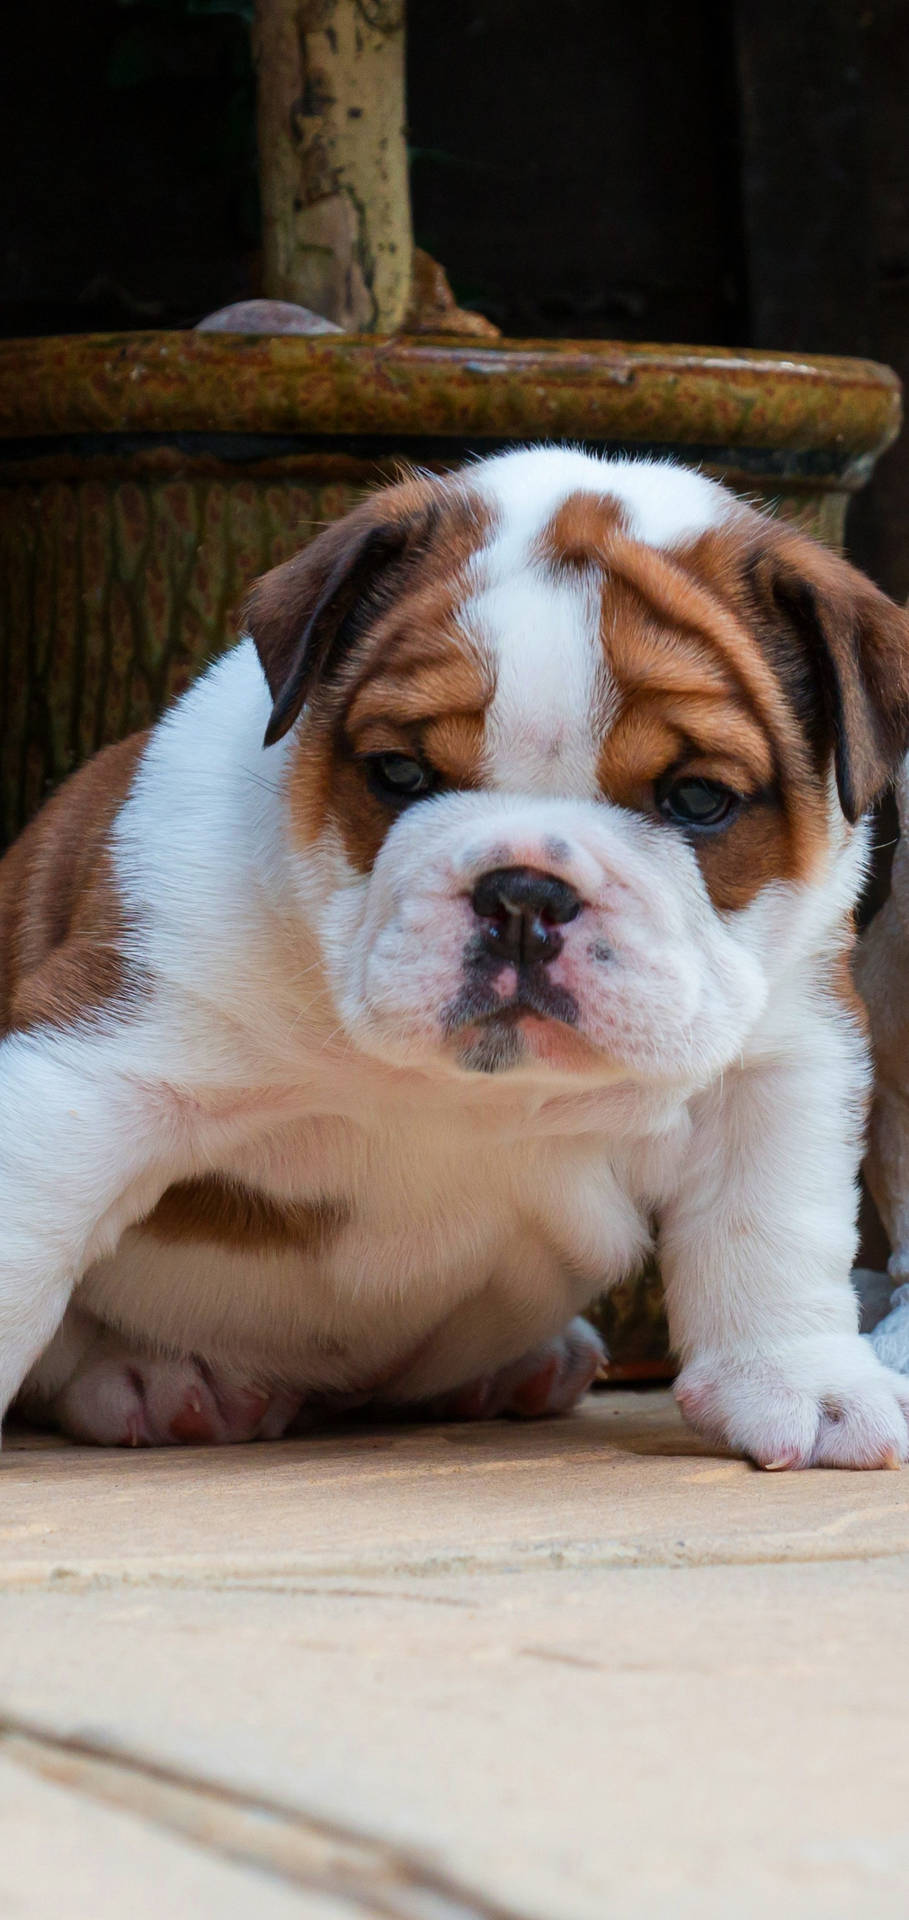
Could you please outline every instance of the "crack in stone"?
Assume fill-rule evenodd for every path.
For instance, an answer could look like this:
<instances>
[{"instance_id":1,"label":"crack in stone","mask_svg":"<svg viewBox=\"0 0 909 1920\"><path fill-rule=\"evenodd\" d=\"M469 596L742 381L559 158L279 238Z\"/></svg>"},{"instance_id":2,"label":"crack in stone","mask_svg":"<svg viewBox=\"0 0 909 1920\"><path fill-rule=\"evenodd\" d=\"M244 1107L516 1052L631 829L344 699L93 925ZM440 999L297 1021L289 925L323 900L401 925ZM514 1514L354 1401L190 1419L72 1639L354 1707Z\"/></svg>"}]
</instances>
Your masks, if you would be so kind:
<instances>
[{"instance_id":1,"label":"crack in stone","mask_svg":"<svg viewBox=\"0 0 909 1920\"><path fill-rule=\"evenodd\" d=\"M486 1553L474 1550L429 1551L411 1559L402 1553L351 1558L328 1555L290 1564L272 1563L267 1571L255 1566L171 1562L153 1567L141 1561L133 1566L27 1562L5 1567L0 1575L0 1598L30 1590L81 1592L115 1590L292 1593L326 1591L328 1582L344 1582L349 1598L359 1597L361 1581L501 1576L548 1573L558 1574L717 1567L836 1564L860 1561L882 1561L909 1556L909 1538L853 1543L835 1539L822 1527L809 1539L782 1532L735 1541L645 1539L587 1541L559 1539L492 1548ZM393 1589L382 1597L398 1600L402 1595ZM459 1605L453 1597L443 1604Z\"/></svg>"},{"instance_id":2,"label":"crack in stone","mask_svg":"<svg viewBox=\"0 0 909 1920\"><path fill-rule=\"evenodd\" d=\"M380 1920L530 1920L528 1916L488 1898L418 1852L270 1798L246 1793L222 1783L197 1779L179 1769L119 1750L87 1735L63 1736L18 1717L4 1715L0 1721L0 1753L39 1777L137 1817L195 1845L244 1866L267 1872L295 1887L334 1896Z\"/></svg>"}]
</instances>

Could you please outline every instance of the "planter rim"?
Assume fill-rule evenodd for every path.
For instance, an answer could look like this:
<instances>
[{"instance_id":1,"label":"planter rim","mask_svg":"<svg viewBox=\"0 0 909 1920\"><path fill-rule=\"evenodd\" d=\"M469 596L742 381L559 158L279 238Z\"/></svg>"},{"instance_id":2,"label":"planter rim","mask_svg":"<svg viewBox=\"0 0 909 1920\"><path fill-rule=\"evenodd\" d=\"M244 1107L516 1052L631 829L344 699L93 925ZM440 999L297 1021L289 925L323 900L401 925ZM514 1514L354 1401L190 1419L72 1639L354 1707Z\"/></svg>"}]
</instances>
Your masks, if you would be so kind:
<instances>
[{"instance_id":1,"label":"planter rim","mask_svg":"<svg viewBox=\"0 0 909 1920\"><path fill-rule=\"evenodd\" d=\"M505 340L491 344L427 337L220 335L177 330L32 338L0 342L0 439L22 443L79 435L233 434L511 440L556 438L669 447L819 451L847 470L857 458L873 461L896 437L901 422L900 383L893 370L870 360L734 349L595 341Z\"/></svg>"}]
</instances>

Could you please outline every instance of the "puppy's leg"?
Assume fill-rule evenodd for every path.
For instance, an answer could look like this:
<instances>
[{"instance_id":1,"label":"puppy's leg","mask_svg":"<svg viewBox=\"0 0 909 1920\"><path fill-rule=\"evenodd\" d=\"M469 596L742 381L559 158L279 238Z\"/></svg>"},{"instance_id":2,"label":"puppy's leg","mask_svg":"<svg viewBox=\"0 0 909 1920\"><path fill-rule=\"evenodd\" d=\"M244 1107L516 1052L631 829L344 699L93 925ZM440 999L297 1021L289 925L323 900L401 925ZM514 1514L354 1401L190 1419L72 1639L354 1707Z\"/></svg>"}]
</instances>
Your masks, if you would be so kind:
<instances>
[{"instance_id":1,"label":"puppy's leg","mask_svg":"<svg viewBox=\"0 0 909 1920\"><path fill-rule=\"evenodd\" d=\"M112 1248L126 1224L155 1202L180 1165L177 1132L168 1104L129 1078L122 1065L129 1055L128 1037L90 1039L44 1030L8 1036L0 1042L0 1419L59 1325L72 1291L89 1262Z\"/></svg>"},{"instance_id":2,"label":"puppy's leg","mask_svg":"<svg viewBox=\"0 0 909 1920\"><path fill-rule=\"evenodd\" d=\"M422 1417L449 1420L488 1419L504 1413L530 1419L569 1411L584 1396L604 1357L603 1341L588 1322L580 1317L504 1366L494 1362L453 1389L433 1396L421 1390L419 1382L460 1371L455 1356L467 1340L475 1353L477 1336L489 1354L502 1352L502 1330L491 1323L486 1296L452 1316L391 1379L350 1394L293 1392L266 1386L245 1376L241 1365L208 1364L196 1355L156 1355L105 1327L71 1302L58 1332L28 1376L16 1401L16 1410L36 1426L53 1427L83 1442L112 1446L160 1446L178 1444L222 1444L283 1437L305 1413L307 1430L327 1413L376 1403L414 1403ZM513 1347L517 1315L511 1315L508 1326Z\"/></svg>"},{"instance_id":3,"label":"puppy's leg","mask_svg":"<svg viewBox=\"0 0 909 1920\"><path fill-rule=\"evenodd\" d=\"M854 1253L859 1120L864 1073L861 1049L841 1020L808 1017L798 1060L787 1054L741 1070L700 1102L690 1153L677 1198L663 1212L661 1253L673 1341L684 1362L676 1393L686 1418L711 1441L727 1444L768 1467L820 1465L869 1468L897 1464L909 1455L909 1382L884 1367L857 1331L857 1304L849 1279Z\"/></svg>"},{"instance_id":4,"label":"puppy's leg","mask_svg":"<svg viewBox=\"0 0 909 1920\"><path fill-rule=\"evenodd\" d=\"M54 1340L28 1377L15 1406L35 1425L53 1427L80 1441L107 1446L159 1446L179 1444L221 1444L280 1437L299 1410L299 1396L244 1381L238 1371L209 1365L197 1357L153 1354L108 1329L71 1305Z\"/></svg>"},{"instance_id":5,"label":"puppy's leg","mask_svg":"<svg viewBox=\"0 0 909 1920\"><path fill-rule=\"evenodd\" d=\"M557 1267L552 1255L528 1235L512 1246L508 1259L482 1291L461 1302L390 1378L375 1397L398 1404L418 1404L431 1418L488 1418L504 1412L531 1417L569 1410L585 1393L605 1356L602 1341L586 1320L572 1316L579 1301L571 1281Z\"/></svg>"},{"instance_id":6,"label":"puppy's leg","mask_svg":"<svg viewBox=\"0 0 909 1920\"><path fill-rule=\"evenodd\" d=\"M570 1411L584 1397L606 1356L601 1338L587 1320L577 1316L562 1332L529 1351L518 1360L491 1373L485 1373L465 1385L426 1403L427 1415L444 1420L490 1419L502 1414L534 1419Z\"/></svg>"}]
</instances>

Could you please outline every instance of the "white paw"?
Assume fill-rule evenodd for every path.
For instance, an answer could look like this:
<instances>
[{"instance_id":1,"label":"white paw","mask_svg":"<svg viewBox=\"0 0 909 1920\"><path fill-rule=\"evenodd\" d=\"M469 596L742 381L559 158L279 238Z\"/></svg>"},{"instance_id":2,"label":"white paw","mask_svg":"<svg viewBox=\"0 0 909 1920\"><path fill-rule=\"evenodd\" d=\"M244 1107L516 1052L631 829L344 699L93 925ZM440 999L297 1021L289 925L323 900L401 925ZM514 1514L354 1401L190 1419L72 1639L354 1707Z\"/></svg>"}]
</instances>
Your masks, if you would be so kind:
<instances>
[{"instance_id":1,"label":"white paw","mask_svg":"<svg viewBox=\"0 0 909 1920\"><path fill-rule=\"evenodd\" d=\"M153 1446L183 1444L221 1444L280 1437L299 1407L299 1397L269 1393L220 1378L210 1367L195 1359L161 1359L144 1353L108 1354L88 1361L72 1378L47 1409L55 1425L78 1440L104 1445Z\"/></svg>"},{"instance_id":2,"label":"white paw","mask_svg":"<svg viewBox=\"0 0 909 1920\"><path fill-rule=\"evenodd\" d=\"M489 1419L505 1413L530 1419L570 1411L588 1390L604 1358L605 1350L599 1335L586 1320L578 1316L558 1335L505 1368L434 1399L425 1410L441 1419Z\"/></svg>"},{"instance_id":3,"label":"white paw","mask_svg":"<svg viewBox=\"0 0 909 1920\"><path fill-rule=\"evenodd\" d=\"M676 1396L685 1418L710 1442L727 1445L767 1468L822 1466L857 1468L895 1467L909 1457L909 1380L882 1365L868 1342L855 1334L817 1336L797 1341L777 1355L740 1357L705 1355L686 1366L677 1382Z\"/></svg>"}]
</instances>

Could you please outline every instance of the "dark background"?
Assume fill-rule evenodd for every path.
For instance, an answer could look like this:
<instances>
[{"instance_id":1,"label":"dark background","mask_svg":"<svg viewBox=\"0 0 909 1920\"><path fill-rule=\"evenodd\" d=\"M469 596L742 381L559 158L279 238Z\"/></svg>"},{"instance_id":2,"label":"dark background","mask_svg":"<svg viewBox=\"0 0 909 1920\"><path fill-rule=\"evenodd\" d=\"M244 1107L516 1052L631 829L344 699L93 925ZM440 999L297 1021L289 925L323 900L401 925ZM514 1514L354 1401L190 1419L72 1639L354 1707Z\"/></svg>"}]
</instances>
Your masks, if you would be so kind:
<instances>
[{"instance_id":1,"label":"dark background","mask_svg":"<svg viewBox=\"0 0 909 1920\"><path fill-rule=\"evenodd\" d=\"M876 355L909 378L909 0L674 0L457 0L409 0L409 112L416 239L446 265L461 302L478 306L510 334L614 337ZM189 324L221 304L259 292L254 106L246 0L33 0L5 9L0 86L5 178L0 225L0 331L9 334ZM887 458L849 526L852 554L900 598L909 593L909 439Z\"/></svg>"}]
</instances>

